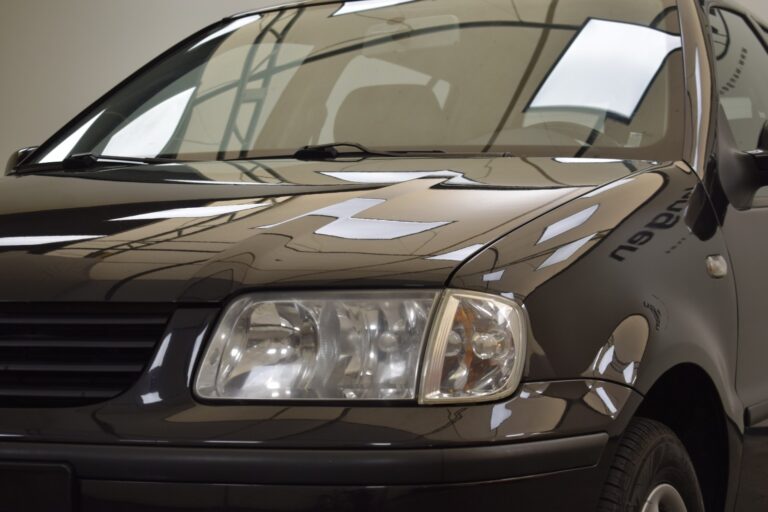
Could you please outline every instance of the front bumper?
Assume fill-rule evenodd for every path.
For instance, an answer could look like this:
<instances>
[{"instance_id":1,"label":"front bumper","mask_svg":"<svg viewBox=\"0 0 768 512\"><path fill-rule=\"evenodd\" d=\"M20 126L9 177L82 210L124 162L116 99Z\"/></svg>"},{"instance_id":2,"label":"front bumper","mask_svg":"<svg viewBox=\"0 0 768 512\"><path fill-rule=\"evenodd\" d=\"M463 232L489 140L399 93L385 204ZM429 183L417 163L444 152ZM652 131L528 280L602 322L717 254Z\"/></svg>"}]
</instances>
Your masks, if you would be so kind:
<instances>
[{"instance_id":1,"label":"front bumper","mask_svg":"<svg viewBox=\"0 0 768 512\"><path fill-rule=\"evenodd\" d=\"M482 506L529 511L595 510L614 444L640 402L640 396L625 385L589 379L523 384L515 395L503 401L467 406L418 406L411 404L376 406L276 404L250 405L209 405L195 401L190 390L195 361L217 310L178 311L144 374L128 391L110 401L86 406L62 408L3 408L0 412L0 512L134 511L377 510L475 510Z\"/></svg>"},{"instance_id":2,"label":"front bumper","mask_svg":"<svg viewBox=\"0 0 768 512\"><path fill-rule=\"evenodd\" d=\"M593 510L602 482L601 460L605 459L609 436L605 433L494 446L392 450L274 450L116 446L0 442L0 458L29 474L29 479L14 477L16 489L2 489L5 497L11 496L0 509L32 512L97 511L198 510L203 511L422 510L439 506L441 510L477 509L479 504L510 503L528 511ZM35 485L47 487L41 473L57 470L68 473L69 491L64 493L61 477L51 481L57 485L26 494Z\"/></svg>"}]
</instances>

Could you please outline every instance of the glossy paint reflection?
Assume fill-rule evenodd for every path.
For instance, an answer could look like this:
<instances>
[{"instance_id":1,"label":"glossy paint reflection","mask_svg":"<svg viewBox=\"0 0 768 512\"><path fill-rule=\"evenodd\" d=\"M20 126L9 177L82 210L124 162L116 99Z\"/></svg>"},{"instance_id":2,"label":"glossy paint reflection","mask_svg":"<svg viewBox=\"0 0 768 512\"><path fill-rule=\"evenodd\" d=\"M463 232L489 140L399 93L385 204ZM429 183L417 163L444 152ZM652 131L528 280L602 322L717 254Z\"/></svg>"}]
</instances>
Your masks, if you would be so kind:
<instances>
[{"instance_id":1,"label":"glossy paint reflection","mask_svg":"<svg viewBox=\"0 0 768 512\"><path fill-rule=\"evenodd\" d=\"M681 48L681 38L653 28L606 20L590 19L582 28L550 73L531 103L529 109L546 108L570 108L580 110L604 111L630 121L641 101L670 53Z\"/></svg>"},{"instance_id":2,"label":"glossy paint reflection","mask_svg":"<svg viewBox=\"0 0 768 512\"><path fill-rule=\"evenodd\" d=\"M593 378L617 381L622 381L629 386L633 386L636 380L639 367L642 361L648 341L650 331L648 322L644 316L634 315L625 319L618 325L605 345L601 348L591 366L584 374Z\"/></svg>"},{"instance_id":3,"label":"glossy paint reflection","mask_svg":"<svg viewBox=\"0 0 768 512\"><path fill-rule=\"evenodd\" d=\"M7 282L37 282L37 286L5 286L0 289L1 300L81 300L166 301L221 301L240 290L258 287L309 286L377 283L442 286L452 271L465 259L508 232L555 207L593 190L604 182L622 178L646 163L636 162L567 165L548 159L493 158L489 159L375 159L345 164L344 176L328 170L339 166L328 162L265 161L116 168L83 173L6 177L0 188L0 238L8 241L0 247L0 274L14 268ZM34 212L38 207L27 199L32 192L57 216ZM56 267L49 281L32 280L26 273L47 272ZM542 248L567 236L560 234L542 243ZM490 280L503 278L492 270Z\"/></svg>"},{"instance_id":4,"label":"glossy paint reflection","mask_svg":"<svg viewBox=\"0 0 768 512\"><path fill-rule=\"evenodd\" d=\"M464 285L475 279L474 272L485 274L505 270L504 279L495 284L493 288L526 296L542 284L568 268L595 245L600 242L619 224L655 195L664 185L664 178L658 173L646 173L617 184L610 183L582 196L535 223L523 226L500 243L496 251L487 251L466 264L455 282ZM491 258L495 259L491 267L487 268Z\"/></svg>"}]
</instances>

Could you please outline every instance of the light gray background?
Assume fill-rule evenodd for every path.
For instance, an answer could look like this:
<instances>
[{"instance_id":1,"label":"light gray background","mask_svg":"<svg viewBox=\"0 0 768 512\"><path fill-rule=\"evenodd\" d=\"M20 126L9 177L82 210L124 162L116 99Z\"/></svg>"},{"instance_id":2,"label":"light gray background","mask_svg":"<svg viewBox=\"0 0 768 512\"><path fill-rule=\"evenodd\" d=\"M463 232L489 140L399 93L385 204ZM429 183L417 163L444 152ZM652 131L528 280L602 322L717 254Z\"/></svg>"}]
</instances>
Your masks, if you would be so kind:
<instances>
[{"instance_id":1,"label":"light gray background","mask_svg":"<svg viewBox=\"0 0 768 512\"><path fill-rule=\"evenodd\" d=\"M39 144L80 111L142 65L186 36L226 15L283 2L278 0L3 0L0 23L0 166L16 148ZM768 20L768 0L741 0L762 18Z\"/></svg>"}]
</instances>

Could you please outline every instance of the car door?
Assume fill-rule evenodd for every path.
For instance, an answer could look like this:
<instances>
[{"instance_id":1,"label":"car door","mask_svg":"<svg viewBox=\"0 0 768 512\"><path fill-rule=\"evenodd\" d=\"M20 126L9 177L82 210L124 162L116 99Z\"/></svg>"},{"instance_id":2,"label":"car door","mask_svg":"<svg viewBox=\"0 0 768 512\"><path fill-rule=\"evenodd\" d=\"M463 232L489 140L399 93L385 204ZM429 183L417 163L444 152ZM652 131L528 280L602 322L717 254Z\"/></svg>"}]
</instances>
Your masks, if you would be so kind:
<instances>
[{"instance_id":1,"label":"car door","mask_svg":"<svg viewBox=\"0 0 768 512\"><path fill-rule=\"evenodd\" d=\"M768 440L768 329L768 187L763 187L756 192L749 206L733 201L724 211L723 230L728 244L739 300L739 344L736 389L746 408L745 420L746 434L744 439L741 478L737 511L768 510ZM768 48L762 29L744 14L713 3L708 10L719 107L718 136L719 146L718 173L728 196L728 184L736 174L743 173L738 156L768 143L765 136L768 124Z\"/></svg>"}]
</instances>

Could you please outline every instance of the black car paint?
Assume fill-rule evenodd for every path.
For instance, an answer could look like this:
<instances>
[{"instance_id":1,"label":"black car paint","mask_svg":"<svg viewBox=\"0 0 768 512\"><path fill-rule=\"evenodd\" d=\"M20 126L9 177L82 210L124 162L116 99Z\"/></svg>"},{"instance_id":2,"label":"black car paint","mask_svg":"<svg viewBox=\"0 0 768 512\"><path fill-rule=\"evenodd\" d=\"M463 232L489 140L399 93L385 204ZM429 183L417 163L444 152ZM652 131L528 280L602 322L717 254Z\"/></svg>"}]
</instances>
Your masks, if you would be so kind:
<instances>
[{"instance_id":1,"label":"black car paint","mask_svg":"<svg viewBox=\"0 0 768 512\"><path fill-rule=\"evenodd\" d=\"M692 364L704 370L715 386L729 424L728 510L760 510L765 469L767 380L760 378L765 351L760 342L766 317L761 311L764 249L759 239L765 207L743 208L726 185L734 165L716 145L717 121L713 118L702 175L683 162L559 162L555 159L370 159L356 164L360 171L425 172L448 169L472 182L458 185L439 175L393 184L358 184L322 174L338 169L333 163L271 162L265 185L232 185L211 180L203 167L231 165L224 163L9 176L0 179L0 236L103 235L112 245L84 241L82 247L0 248L0 303L172 303L175 311L149 369L129 391L109 402L71 409L3 409L0 459L70 463L78 480L82 510L132 509L273 510L361 508L415 510L438 503L459 509L518 496L527 510L593 510L617 439L654 385L672 368ZM523 301L531 320L531 347L523 384L515 395L498 403L456 407L308 405L219 405L199 403L189 390L195 362L223 304L244 291L259 290L403 286L463 288L501 294ZM602 431L611 439L592 454L600 460L531 471L529 479L507 468L464 480L455 487L445 474L390 480L381 474L409 465L391 452L524 445L528 441L586 437ZM109 265L110 258L132 257L153 244L125 234L157 226L165 221L115 221L165 210L202 207L225 200L271 201L284 200L245 218L226 217L208 229L225 240L190 252L160 246L165 261ZM342 240L320 245L314 231L334 220L306 214L356 197L385 200L368 218L450 224L429 230L430 237L450 228L458 231L442 239ZM296 474L277 479L257 457L239 476L213 476L206 464L152 464L156 446L209 463L199 450L224 459L216 468L226 471L229 450L283 450L295 456ZM360 474L325 481L318 468L302 469L301 449L308 459L325 457L330 472L343 454L367 449L385 455L369 468L360 457ZM547 227L597 204L597 209L584 224L539 244ZM724 255L732 271L722 280L708 275L705 262L712 255ZM562 263L542 266L557 250L591 237ZM454 261L434 258L466 247L478 247L470 258ZM458 194L475 194L463 212L446 199ZM460 235L465 225L474 227L482 213L487 231ZM509 199L527 194L543 198L523 207ZM111 467L116 457L136 458L124 469ZM501 170L487 177L478 171L488 164ZM294 219L282 232L271 227L281 220ZM401 197L418 206L415 212L402 208ZM736 340L750 344L745 355L738 352ZM91 274L96 264L106 266L97 279ZM294 239L312 251L296 252Z\"/></svg>"}]
</instances>

